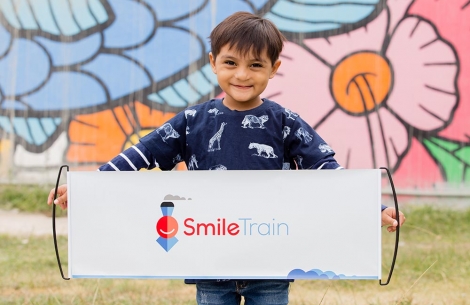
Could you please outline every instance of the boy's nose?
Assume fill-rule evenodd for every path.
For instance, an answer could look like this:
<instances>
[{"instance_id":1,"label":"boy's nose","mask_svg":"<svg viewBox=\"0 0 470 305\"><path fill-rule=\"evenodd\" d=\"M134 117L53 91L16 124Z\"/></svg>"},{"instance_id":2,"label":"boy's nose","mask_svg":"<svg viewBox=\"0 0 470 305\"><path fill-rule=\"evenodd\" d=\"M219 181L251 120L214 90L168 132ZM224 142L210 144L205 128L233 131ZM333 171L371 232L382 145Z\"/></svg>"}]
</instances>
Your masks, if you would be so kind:
<instances>
[{"instance_id":1,"label":"boy's nose","mask_svg":"<svg viewBox=\"0 0 470 305\"><path fill-rule=\"evenodd\" d=\"M235 77L240 80L247 80L249 77L249 71L247 71L247 69L239 67L241 68L237 69L236 74L235 72Z\"/></svg>"}]
</instances>

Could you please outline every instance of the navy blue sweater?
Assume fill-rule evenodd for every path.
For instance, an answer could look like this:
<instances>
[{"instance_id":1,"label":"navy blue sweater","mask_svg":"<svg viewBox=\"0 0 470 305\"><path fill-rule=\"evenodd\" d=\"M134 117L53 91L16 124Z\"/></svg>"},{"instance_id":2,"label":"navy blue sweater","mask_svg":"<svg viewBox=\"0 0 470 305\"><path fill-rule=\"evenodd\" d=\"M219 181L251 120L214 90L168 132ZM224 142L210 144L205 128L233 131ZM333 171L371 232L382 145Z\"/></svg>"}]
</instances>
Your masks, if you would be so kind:
<instances>
[{"instance_id":1,"label":"navy blue sweater","mask_svg":"<svg viewBox=\"0 0 470 305\"><path fill-rule=\"evenodd\" d=\"M314 130L295 113L274 102L264 99L262 104L254 109L243 111L231 110L224 106L221 99L214 99L205 103L193 106L181 112L160 127L141 139L140 143L128 149L99 169L101 170L138 170L142 168L150 169L156 167L166 170L172 170L178 162L185 162L189 170L268 170L291 169L339 169L343 168L334 160L334 152Z\"/></svg>"}]
</instances>

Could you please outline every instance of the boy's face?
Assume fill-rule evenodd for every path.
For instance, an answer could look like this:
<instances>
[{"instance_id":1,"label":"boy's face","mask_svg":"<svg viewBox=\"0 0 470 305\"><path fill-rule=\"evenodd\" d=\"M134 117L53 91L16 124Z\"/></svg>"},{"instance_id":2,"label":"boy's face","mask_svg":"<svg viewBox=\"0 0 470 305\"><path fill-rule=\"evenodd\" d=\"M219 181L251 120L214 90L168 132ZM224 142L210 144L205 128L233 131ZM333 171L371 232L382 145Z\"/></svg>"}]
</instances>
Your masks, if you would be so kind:
<instances>
[{"instance_id":1,"label":"boy's face","mask_svg":"<svg viewBox=\"0 0 470 305\"><path fill-rule=\"evenodd\" d=\"M224 105L230 109L235 110L247 110L252 109L262 104L260 95L267 86L269 79L273 78L281 63L278 59L273 65L270 59L265 52L261 53L260 58L255 58L254 54L249 54L245 57L233 48L229 50L229 45L224 45L215 59L211 52L209 57L213 72L217 75L219 85L226 94L224 101Z\"/></svg>"}]
</instances>

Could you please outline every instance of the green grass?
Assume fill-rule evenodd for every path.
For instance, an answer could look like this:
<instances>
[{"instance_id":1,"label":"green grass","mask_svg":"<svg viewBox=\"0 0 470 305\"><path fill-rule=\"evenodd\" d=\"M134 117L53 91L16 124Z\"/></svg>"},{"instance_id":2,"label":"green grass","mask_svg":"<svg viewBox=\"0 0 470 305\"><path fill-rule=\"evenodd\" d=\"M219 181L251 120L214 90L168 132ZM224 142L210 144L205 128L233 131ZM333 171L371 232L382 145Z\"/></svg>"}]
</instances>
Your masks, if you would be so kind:
<instances>
[{"instance_id":1,"label":"green grass","mask_svg":"<svg viewBox=\"0 0 470 305\"><path fill-rule=\"evenodd\" d=\"M52 209L46 204L48 195L53 186L28 185L6 184L0 184L0 209L8 210L11 209L17 209L24 212L37 212L46 213Z\"/></svg>"},{"instance_id":2,"label":"green grass","mask_svg":"<svg viewBox=\"0 0 470 305\"><path fill-rule=\"evenodd\" d=\"M0 184L0 209L7 210L11 210L15 209L21 212L36 213L44 214L49 216L52 215L52 207L47 204L47 200L50 190L55 186L49 185L35 185L13 184ZM57 217L65 216L67 212L57 207L56 212Z\"/></svg>"},{"instance_id":3,"label":"green grass","mask_svg":"<svg viewBox=\"0 0 470 305\"><path fill-rule=\"evenodd\" d=\"M408 206L405 211L408 222L402 227L398 257L391 283L387 286L380 286L378 281L320 281L298 280L292 284L290 294L290 304L366 304L371 305L394 304L406 305L417 304L470 304L470 210L451 210ZM158 304L194 304L195 286L185 284L179 280L74 279L69 281L62 280L56 261L51 237L33 238L0 236L0 304ZM394 235L383 230L383 281L387 277L394 245ZM67 265L67 239L63 237L58 240L65 270Z\"/></svg>"}]
</instances>

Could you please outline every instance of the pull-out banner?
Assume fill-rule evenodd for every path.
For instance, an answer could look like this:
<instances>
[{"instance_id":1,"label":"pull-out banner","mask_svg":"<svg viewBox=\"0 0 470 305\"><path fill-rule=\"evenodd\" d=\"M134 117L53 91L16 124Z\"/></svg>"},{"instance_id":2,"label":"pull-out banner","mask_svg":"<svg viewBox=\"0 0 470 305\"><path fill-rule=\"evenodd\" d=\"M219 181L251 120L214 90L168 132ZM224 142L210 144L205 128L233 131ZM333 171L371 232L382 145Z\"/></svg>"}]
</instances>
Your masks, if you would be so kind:
<instances>
[{"instance_id":1,"label":"pull-out banner","mask_svg":"<svg viewBox=\"0 0 470 305\"><path fill-rule=\"evenodd\" d=\"M149 278L226 279L381 279L381 187L380 170L301 170L295 171L216 171L128 172L68 172L69 228L69 275L73 278Z\"/></svg>"}]
</instances>

